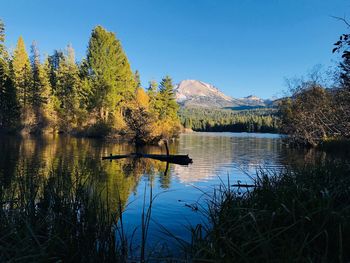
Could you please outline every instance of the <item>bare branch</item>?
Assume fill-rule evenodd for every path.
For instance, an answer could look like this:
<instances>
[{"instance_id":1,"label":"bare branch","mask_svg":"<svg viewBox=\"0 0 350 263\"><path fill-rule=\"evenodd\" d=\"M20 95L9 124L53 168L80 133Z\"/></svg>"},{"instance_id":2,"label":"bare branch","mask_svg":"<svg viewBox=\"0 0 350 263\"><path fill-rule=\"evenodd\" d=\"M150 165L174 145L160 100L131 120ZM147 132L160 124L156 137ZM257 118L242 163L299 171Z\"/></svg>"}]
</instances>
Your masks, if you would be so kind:
<instances>
[{"instance_id":1,"label":"bare branch","mask_svg":"<svg viewBox=\"0 0 350 263\"><path fill-rule=\"evenodd\" d=\"M349 27L350 27L350 23L347 21L345 17L343 18L335 16L330 16L333 18L343 22Z\"/></svg>"}]
</instances>

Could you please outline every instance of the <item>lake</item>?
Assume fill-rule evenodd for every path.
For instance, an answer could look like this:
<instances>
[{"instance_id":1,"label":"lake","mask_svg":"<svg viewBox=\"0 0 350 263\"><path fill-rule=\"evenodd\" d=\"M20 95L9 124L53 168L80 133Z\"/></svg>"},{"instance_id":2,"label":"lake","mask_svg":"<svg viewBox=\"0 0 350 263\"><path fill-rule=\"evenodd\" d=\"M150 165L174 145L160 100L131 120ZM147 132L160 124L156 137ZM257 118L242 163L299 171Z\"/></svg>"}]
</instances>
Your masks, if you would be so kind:
<instances>
[{"instance_id":1,"label":"lake","mask_svg":"<svg viewBox=\"0 0 350 263\"><path fill-rule=\"evenodd\" d=\"M141 234L140 224L143 210L148 210L151 191L153 201L148 236L149 244L154 245L158 242L175 241L174 237L187 241L191 238L188 226L195 226L199 223L204 223L201 211L205 206L207 197L206 193L211 194L215 186L222 184L252 183L257 169L278 169L297 161L304 162L308 155L303 152L289 149L283 143L282 136L274 134L230 133L183 133L178 140L170 145L170 154L188 154L193 159L193 163L187 166L174 165L154 160L142 159L101 160L101 157L111 154L125 154L136 151L133 145L53 135L39 138L28 138L4 137L0 138L1 151L0 162L1 196L4 209L15 209L21 202L25 203L25 209L37 210L50 200L47 196L50 191L54 191L65 203L73 202L78 205L78 215L84 212L84 200L77 202L81 189L104 207L108 207L108 211L119 216L118 209L123 209L122 221L125 233L135 244L139 242ZM165 153L165 148L153 146L137 150L149 153ZM49 217L51 210L45 210Z\"/></svg>"}]
</instances>

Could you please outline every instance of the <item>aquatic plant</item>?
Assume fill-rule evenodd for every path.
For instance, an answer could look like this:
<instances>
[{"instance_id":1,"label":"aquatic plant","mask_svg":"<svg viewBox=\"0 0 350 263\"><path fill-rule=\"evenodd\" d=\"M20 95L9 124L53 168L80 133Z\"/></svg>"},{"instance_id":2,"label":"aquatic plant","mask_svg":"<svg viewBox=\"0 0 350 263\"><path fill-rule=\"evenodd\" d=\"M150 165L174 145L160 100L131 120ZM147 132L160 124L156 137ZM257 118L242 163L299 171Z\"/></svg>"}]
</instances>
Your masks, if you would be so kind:
<instances>
[{"instance_id":1,"label":"aquatic plant","mask_svg":"<svg viewBox=\"0 0 350 263\"><path fill-rule=\"evenodd\" d=\"M258 172L254 187L247 187L245 191L238 193L237 188L223 184L217 188L212 196L207 202L206 210L202 210L208 220L209 224L202 224L192 228L193 241L188 248L193 260L219 260L229 262L341 262L350 261L350 239L348 234L350 230L350 165L340 162L334 161L316 165L307 165L301 168L287 169L280 171L263 169Z\"/></svg>"}]
</instances>

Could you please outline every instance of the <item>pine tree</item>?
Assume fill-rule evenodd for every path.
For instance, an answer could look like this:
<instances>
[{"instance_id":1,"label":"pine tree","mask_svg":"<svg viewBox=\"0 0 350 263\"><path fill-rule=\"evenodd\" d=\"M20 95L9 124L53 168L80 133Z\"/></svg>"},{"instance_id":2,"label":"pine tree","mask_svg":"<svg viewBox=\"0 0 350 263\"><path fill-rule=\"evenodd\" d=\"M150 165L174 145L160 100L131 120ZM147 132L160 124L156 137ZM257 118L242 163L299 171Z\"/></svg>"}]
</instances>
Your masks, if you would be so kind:
<instances>
[{"instance_id":1,"label":"pine tree","mask_svg":"<svg viewBox=\"0 0 350 263\"><path fill-rule=\"evenodd\" d=\"M172 79L168 76L166 76L166 77L162 79L159 89L161 104L160 117L163 118L168 118L176 120L178 118L177 114L179 107L175 99L174 88L172 83Z\"/></svg>"},{"instance_id":2,"label":"pine tree","mask_svg":"<svg viewBox=\"0 0 350 263\"><path fill-rule=\"evenodd\" d=\"M44 64L40 67L39 74L40 83L41 85L41 89L40 94L42 103L41 108L43 113L44 123L43 122L44 127L49 127L55 130L57 125L57 115L55 109L55 104L57 104L57 99L55 95L54 94L53 89L51 85L48 72L50 71L50 66L48 58L46 58Z\"/></svg>"},{"instance_id":3,"label":"pine tree","mask_svg":"<svg viewBox=\"0 0 350 263\"><path fill-rule=\"evenodd\" d=\"M72 44L68 44L66 50L66 58L68 65L76 65L75 60L75 52L73 48Z\"/></svg>"},{"instance_id":4,"label":"pine tree","mask_svg":"<svg viewBox=\"0 0 350 263\"><path fill-rule=\"evenodd\" d=\"M79 76L79 67L75 64L74 51L72 47L68 45L67 53L64 58L60 60L58 68L56 75L57 80L56 85L55 95L57 98L57 103L56 107L60 121L60 127L61 131L68 132L77 127L81 124L84 117L84 109L81 103L81 95L82 83Z\"/></svg>"},{"instance_id":5,"label":"pine tree","mask_svg":"<svg viewBox=\"0 0 350 263\"><path fill-rule=\"evenodd\" d=\"M50 83L52 87L53 90L55 90L57 82L57 72L61 61L64 60L64 53L60 50L55 50L53 55L52 55L48 57L49 67L47 73L49 77Z\"/></svg>"},{"instance_id":6,"label":"pine tree","mask_svg":"<svg viewBox=\"0 0 350 263\"><path fill-rule=\"evenodd\" d=\"M147 92L151 99L152 96L154 98L156 94L158 89L158 85L156 81L154 80L153 80L149 82L149 86L147 90Z\"/></svg>"},{"instance_id":7,"label":"pine tree","mask_svg":"<svg viewBox=\"0 0 350 263\"><path fill-rule=\"evenodd\" d=\"M149 86L147 90L147 95L148 93L149 99L150 111L154 113L152 114L159 114L161 107L160 102L158 89L158 85L156 81L152 80L151 82L150 80Z\"/></svg>"},{"instance_id":8,"label":"pine tree","mask_svg":"<svg viewBox=\"0 0 350 263\"><path fill-rule=\"evenodd\" d=\"M2 55L3 57L3 55L6 50L6 48L4 44L5 40L5 26L2 20L0 18L0 55Z\"/></svg>"},{"instance_id":9,"label":"pine tree","mask_svg":"<svg viewBox=\"0 0 350 263\"><path fill-rule=\"evenodd\" d=\"M136 88L142 88L141 86L141 82L140 75L138 70L136 70L134 74L134 76Z\"/></svg>"},{"instance_id":10,"label":"pine tree","mask_svg":"<svg viewBox=\"0 0 350 263\"><path fill-rule=\"evenodd\" d=\"M37 115L38 113L42 103L41 92L42 86L40 76L41 67L39 50L38 50L36 42L33 42L31 46L31 57L30 57L32 73L32 83L30 89L29 87L28 96L28 102L33 108Z\"/></svg>"},{"instance_id":11,"label":"pine tree","mask_svg":"<svg viewBox=\"0 0 350 263\"><path fill-rule=\"evenodd\" d=\"M141 88L137 88L135 94L135 100L138 107L142 107L148 110L149 108L149 98L148 94L144 91L144 89L140 87Z\"/></svg>"},{"instance_id":12,"label":"pine tree","mask_svg":"<svg viewBox=\"0 0 350 263\"><path fill-rule=\"evenodd\" d=\"M92 32L89 43L87 59L89 67L89 79L92 89L91 87L92 96L90 104L91 110L95 111L98 118L107 122L113 114L117 114L117 108L121 112L126 103L131 100L134 95L135 87L135 82L134 75L131 70L128 60L122 48L120 41L116 39L114 33L109 32L100 26L97 26Z\"/></svg>"},{"instance_id":13,"label":"pine tree","mask_svg":"<svg viewBox=\"0 0 350 263\"><path fill-rule=\"evenodd\" d=\"M19 123L19 119L20 115L19 108L17 102L16 90L10 77L9 61L9 57L6 48L4 44L5 38L5 28L4 23L0 19L0 129L8 131L16 129Z\"/></svg>"},{"instance_id":14,"label":"pine tree","mask_svg":"<svg viewBox=\"0 0 350 263\"><path fill-rule=\"evenodd\" d=\"M19 104L23 110L21 111L25 111L28 104L29 91L31 83L31 70L30 63L28 55L26 51L25 45L22 37L19 37L14 53L12 63L13 79L17 94Z\"/></svg>"},{"instance_id":15,"label":"pine tree","mask_svg":"<svg viewBox=\"0 0 350 263\"><path fill-rule=\"evenodd\" d=\"M155 141L164 138L171 138L177 135L179 131L180 127L180 122L177 113L178 109L178 105L175 100L175 96L173 90L173 86L171 78L167 75L161 82L158 91L155 82L151 82L150 86L148 90L148 94L150 98L150 111L156 121L153 124L151 137L153 137Z\"/></svg>"}]
</instances>

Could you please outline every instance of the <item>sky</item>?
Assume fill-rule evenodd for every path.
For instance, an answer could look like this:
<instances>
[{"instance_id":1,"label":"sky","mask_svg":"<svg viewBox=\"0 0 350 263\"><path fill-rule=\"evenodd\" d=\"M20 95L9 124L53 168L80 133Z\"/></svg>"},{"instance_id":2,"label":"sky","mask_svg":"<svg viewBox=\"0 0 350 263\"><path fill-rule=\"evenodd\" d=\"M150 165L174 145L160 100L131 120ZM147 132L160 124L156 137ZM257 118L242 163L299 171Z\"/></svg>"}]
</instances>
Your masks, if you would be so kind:
<instances>
[{"instance_id":1,"label":"sky","mask_svg":"<svg viewBox=\"0 0 350 263\"><path fill-rule=\"evenodd\" d=\"M108 1L78 0L0 0L0 17L6 24L6 45L13 50L20 35L24 38L28 51L32 41L36 41L42 54L51 54L56 49L63 49L71 42L76 52L76 58L79 62L85 55L92 28L100 24L108 30L116 33L129 59L133 70L139 70L143 86L147 87L150 80L160 81L163 76L170 75L175 83L185 79L197 79L214 85L226 94L236 98L251 95L267 98L282 96L285 86L285 78L295 77L307 74L316 64L324 67L335 66L340 57L332 53L333 44L337 41L340 35L349 31L346 25L332 16L350 18L350 0L133 0L112 0Z\"/></svg>"}]
</instances>

